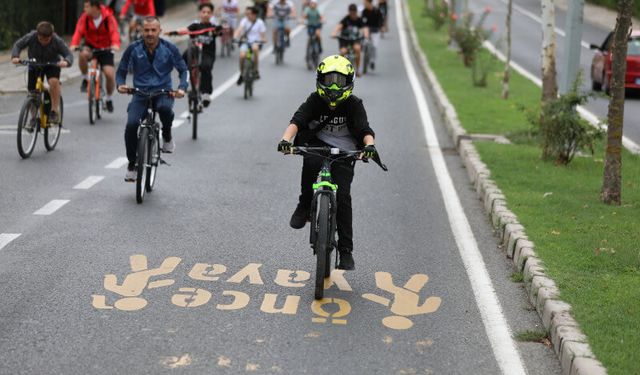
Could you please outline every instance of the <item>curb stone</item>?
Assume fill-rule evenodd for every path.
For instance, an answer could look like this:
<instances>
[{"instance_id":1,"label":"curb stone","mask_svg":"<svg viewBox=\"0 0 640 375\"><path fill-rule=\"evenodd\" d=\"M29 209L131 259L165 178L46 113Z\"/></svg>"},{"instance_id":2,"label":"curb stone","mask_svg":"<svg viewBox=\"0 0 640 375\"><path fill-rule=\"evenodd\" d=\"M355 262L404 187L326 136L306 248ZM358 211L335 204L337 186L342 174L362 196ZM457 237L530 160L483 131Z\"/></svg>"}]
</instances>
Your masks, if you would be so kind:
<instances>
[{"instance_id":1,"label":"curb stone","mask_svg":"<svg viewBox=\"0 0 640 375\"><path fill-rule=\"evenodd\" d=\"M470 137L460 123L454 108L445 94L434 73L429 66L427 58L419 45L417 36L405 2L401 2L403 15L406 22L412 51L420 71L427 80L427 86L435 99L435 103L442 116L448 132L451 136L466 169L468 176L485 208L495 229L500 237L507 256L512 259L517 270L524 272L524 282L529 295L529 299L541 318L544 326L548 331L556 354L561 364L563 375L606 375L607 371L596 358L578 324L571 315L571 306L559 298L560 292L555 282L546 275L543 264L534 251L534 243L526 236L524 227L519 223L515 214L508 209L506 199L494 181L490 179L491 173L487 166L482 161Z\"/></svg>"}]
</instances>

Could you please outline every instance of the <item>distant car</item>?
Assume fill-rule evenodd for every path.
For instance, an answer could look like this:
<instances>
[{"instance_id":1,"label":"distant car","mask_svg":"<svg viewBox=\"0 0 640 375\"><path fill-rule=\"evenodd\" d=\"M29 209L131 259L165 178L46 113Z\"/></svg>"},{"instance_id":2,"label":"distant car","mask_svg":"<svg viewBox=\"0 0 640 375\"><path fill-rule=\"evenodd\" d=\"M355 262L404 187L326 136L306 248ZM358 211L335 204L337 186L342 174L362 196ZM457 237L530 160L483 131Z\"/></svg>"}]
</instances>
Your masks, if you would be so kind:
<instances>
[{"instance_id":1,"label":"distant car","mask_svg":"<svg viewBox=\"0 0 640 375\"><path fill-rule=\"evenodd\" d=\"M601 46L591 44L591 49L595 50L591 66L591 71L592 89L595 91L603 91L609 95L612 70L611 48L613 40L613 31L606 38ZM633 30L629 38L627 57L627 68L625 80L625 88L630 89L640 89L640 30Z\"/></svg>"}]
</instances>

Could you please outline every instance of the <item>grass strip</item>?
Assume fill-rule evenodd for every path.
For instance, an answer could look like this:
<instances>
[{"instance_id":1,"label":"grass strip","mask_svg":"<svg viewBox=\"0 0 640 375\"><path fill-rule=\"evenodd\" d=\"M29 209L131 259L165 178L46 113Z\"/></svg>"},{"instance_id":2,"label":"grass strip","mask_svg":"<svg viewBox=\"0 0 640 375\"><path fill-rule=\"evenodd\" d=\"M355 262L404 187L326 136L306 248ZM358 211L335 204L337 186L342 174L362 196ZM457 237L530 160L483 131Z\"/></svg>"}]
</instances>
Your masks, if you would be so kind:
<instances>
[{"instance_id":1,"label":"grass strip","mask_svg":"<svg viewBox=\"0 0 640 375\"><path fill-rule=\"evenodd\" d=\"M489 75L489 85L485 88L474 87L471 83L471 72L463 66L461 56L447 48L446 27L439 31L434 30L430 19L421 16L425 0L408 0L411 16L422 47L445 92L457 111L463 127L470 133L484 133L505 134L516 143L509 145L482 143L475 144L483 160L492 171L492 177L506 196L509 208L515 213L536 245L536 251L546 265L548 274L555 280L561 291L561 297L573 306L573 314L588 337L593 351L613 375L640 374L640 332L640 158L625 151L623 157L623 206L606 206L599 201L599 192L602 184L604 145L599 143L594 157L577 157L567 166L557 166L540 160L541 149L521 135L529 128L525 116L518 107L537 108L541 89L512 70L512 75L510 100L501 100L501 73L504 65L496 61Z\"/></svg>"}]
</instances>

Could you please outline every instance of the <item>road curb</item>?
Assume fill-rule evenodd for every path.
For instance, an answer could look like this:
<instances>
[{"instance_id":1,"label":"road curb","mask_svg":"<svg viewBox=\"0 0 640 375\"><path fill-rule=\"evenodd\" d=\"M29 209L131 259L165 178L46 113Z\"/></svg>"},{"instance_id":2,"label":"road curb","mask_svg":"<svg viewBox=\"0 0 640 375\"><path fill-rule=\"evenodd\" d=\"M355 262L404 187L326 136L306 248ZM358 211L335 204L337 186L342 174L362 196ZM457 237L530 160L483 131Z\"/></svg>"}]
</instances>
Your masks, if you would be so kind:
<instances>
[{"instance_id":1,"label":"road curb","mask_svg":"<svg viewBox=\"0 0 640 375\"><path fill-rule=\"evenodd\" d=\"M525 285L530 300L542 320L544 327L548 330L554 350L561 364L563 375L604 375L608 372L596 358L578 324L571 314L571 306L559 298L560 292L555 282L547 276L542 260L536 256L534 243L527 238L525 229L519 222L516 215L507 208L506 198L491 177L491 172L482 161L472 141L460 123L455 110L430 67L426 56L420 47L416 33L405 2L400 3L407 26L411 48L422 74L427 80L427 86L433 95L437 107L467 171L468 176L485 208L495 229L500 237L507 257L511 259L518 271L523 272Z\"/></svg>"}]
</instances>

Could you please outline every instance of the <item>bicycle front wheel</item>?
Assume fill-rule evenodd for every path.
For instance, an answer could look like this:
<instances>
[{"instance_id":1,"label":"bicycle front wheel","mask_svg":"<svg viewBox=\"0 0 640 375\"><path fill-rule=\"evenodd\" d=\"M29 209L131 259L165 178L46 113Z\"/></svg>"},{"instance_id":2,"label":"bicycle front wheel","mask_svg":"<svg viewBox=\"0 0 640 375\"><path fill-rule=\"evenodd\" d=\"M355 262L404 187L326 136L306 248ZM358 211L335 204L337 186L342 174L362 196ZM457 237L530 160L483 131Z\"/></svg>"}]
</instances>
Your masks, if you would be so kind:
<instances>
[{"instance_id":1,"label":"bicycle front wheel","mask_svg":"<svg viewBox=\"0 0 640 375\"><path fill-rule=\"evenodd\" d=\"M198 95L194 93L190 99L189 101L190 103L189 105L191 114L192 122L192 139L197 139L198 116L199 109L198 106L198 101L194 96Z\"/></svg>"},{"instance_id":2,"label":"bicycle front wheel","mask_svg":"<svg viewBox=\"0 0 640 375\"><path fill-rule=\"evenodd\" d=\"M317 214L311 229L316 231L314 247L317 259L315 281L315 299L322 299L324 292L324 278L329 274L330 262L329 239L331 218L330 217L330 198L325 194L320 194L317 200Z\"/></svg>"},{"instance_id":3,"label":"bicycle front wheel","mask_svg":"<svg viewBox=\"0 0 640 375\"><path fill-rule=\"evenodd\" d=\"M97 102L95 97L96 83L95 78L93 77L89 79L88 96L89 123L92 125L95 124L97 112L96 109L96 104Z\"/></svg>"},{"instance_id":4,"label":"bicycle front wheel","mask_svg":"<svg viewBox=\"0 0 640 375\"><path fill-rule=\"evenodd\" d=\"M147 184L147 174L148 156L149 130L147 127L143 127L140 132L140 135L138 139L137 162L136 196L137 203L139 204L143 203L145 193Z\"/></svg>"},{"instance_id":5,"label":"bicycle front wheel","mask_svg":"<svg viewBox=\"0 0 640 375\"><path fill-rule=\"evenodd\" d=\"M62 95L60 97L59 110L59 122L55 124L49 122L44 130L44 140L45 148L49 151L54 150L60 138L63 121L64 108Z\"/></svg>"},{"instance_id":6,"label":"bicycle front wheel","mask_svg":"<svg viewBox=\"0 0 640 375\"><path fill-rule=\"evenodd\" d=\"M23 159L29 157L34 150L40 125L39 110L36 99L32 97L28 97L23 104L20 112L17 131L17 146L19 154Z\"/></svg>"},{"instance_id":7,"label":"bicycle front wheel","mask_svg":"<svg viewBox=\"0 0 640 375\"><path fill-rule=\"evenodd\" d=\"M149 164L146 172L147 176L145 188L147 192L151 192L153 190L156 179L157 173L157 168L159 163L160 157L160 148L159 141L158 137L154 135L150 139L148 150L148 154L147 159Z\"/></svg>"}]
</instances>

